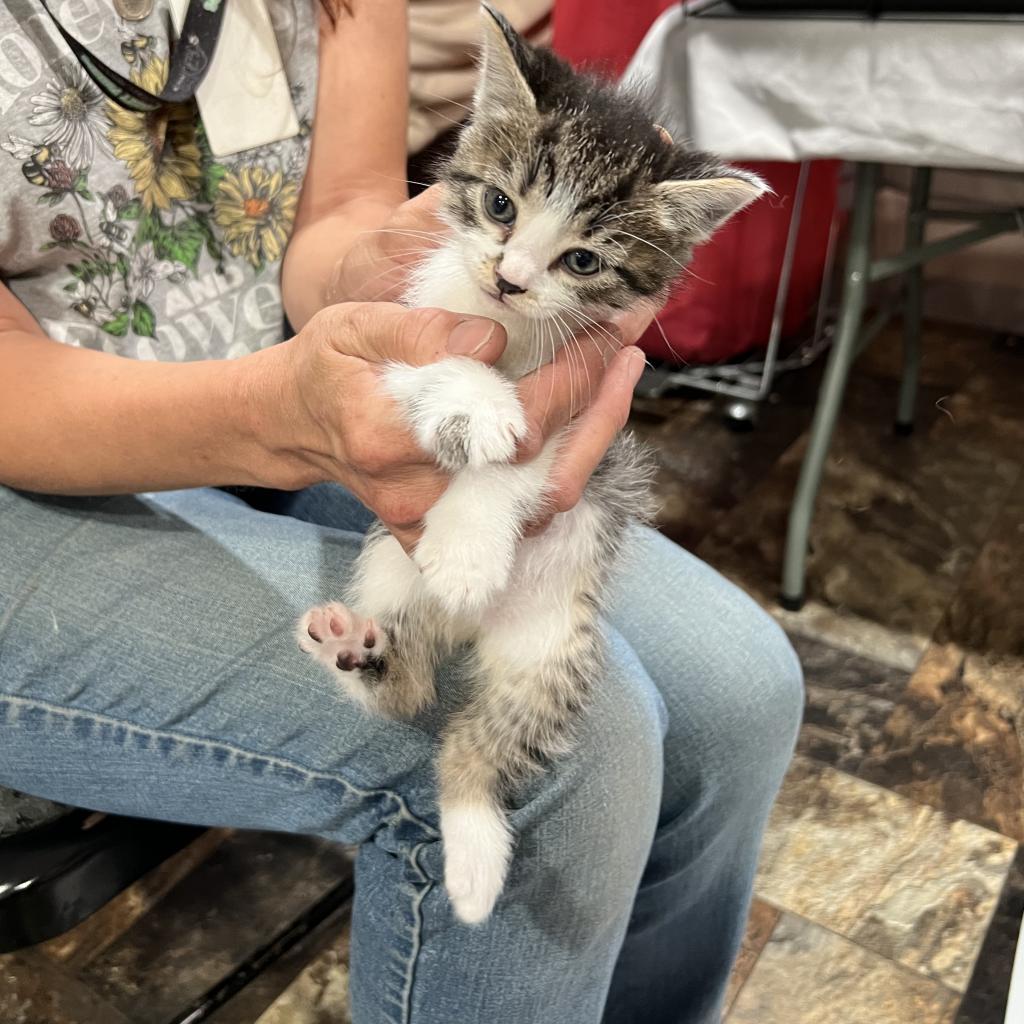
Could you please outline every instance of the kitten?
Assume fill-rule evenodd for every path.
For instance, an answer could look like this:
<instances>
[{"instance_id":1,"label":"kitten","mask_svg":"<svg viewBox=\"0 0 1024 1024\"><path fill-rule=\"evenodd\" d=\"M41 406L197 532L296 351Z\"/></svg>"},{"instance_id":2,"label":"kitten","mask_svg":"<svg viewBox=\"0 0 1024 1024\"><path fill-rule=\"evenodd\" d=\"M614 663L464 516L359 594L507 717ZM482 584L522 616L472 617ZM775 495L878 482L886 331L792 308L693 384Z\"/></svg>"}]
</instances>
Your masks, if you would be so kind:
<instances>
[{"instance_id":1,"label":"kitten","mask_svg":"<svg viewBox=\"0 0 1024 1024\"><path fill-rule=\"evenodd\" d=\"M656 309L696 244L765 189L758 178L671 142L638 98L576 73L554 55L527 45L501 15L485 6L482 68L472 117L440 179L446 183L444 214L451 238L418 266L407 303L487 316L505 325L509 345L495 369L458 357L420 368L393 364L384 377L420 443L453 478L447 491L426 516L424 533L411 559L380 524L369 532L346 605L332 604L309 611L297 626L298 644L335 674L351 696L369 711L389 716L413 716L435 699L434 677L439 661L459 645L467 644L470 694L442 736L438 775L446 887L456 915L467 924L486 920L503 886L514 844L501 798L528 773L566 750L604 656L598 616L604 585L631 519L648 511L649 465L631 436L620 435L593 476L580 502L539 536L523 538L523 527L545 510L545 481L563 437L558 434L530 463L510 464L526 426L513 381L553 358L573 330L601 337L599 323L640 305Z\"/></svg>"}]
</instances>

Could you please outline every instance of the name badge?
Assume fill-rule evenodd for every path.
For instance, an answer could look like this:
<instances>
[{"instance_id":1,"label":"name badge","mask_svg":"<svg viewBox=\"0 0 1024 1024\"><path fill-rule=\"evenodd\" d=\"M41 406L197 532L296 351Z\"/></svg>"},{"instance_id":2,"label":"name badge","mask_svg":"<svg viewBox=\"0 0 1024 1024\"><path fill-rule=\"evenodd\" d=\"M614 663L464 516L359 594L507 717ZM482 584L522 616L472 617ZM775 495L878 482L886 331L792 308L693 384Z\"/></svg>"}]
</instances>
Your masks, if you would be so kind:
<instances>
[{"instance_id":1,"label":"name badge","mask_svg":"<svg viewBox=\"0 0 1024 1024\"><path fill-rule=\"evenodd\" d=\"M220 158L295 136L300 129L273 27L264 0L228 0L216 49L209 68L196 92L196 99L213 156ZM188 0L169 0L174 29L180 33L188 6Z\"/></svg>"}]
</instances>

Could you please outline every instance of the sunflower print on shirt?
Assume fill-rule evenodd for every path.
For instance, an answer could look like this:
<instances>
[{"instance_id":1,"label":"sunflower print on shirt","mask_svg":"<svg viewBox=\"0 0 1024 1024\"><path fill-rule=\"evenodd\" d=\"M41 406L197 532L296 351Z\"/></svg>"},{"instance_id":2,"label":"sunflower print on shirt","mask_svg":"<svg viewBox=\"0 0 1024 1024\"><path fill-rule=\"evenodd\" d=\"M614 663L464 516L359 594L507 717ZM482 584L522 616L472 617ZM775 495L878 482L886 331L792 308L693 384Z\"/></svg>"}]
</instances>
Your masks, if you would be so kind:
<instances>
[{"instance_id":1,"label":"sunflower print on shirt","mask_svg":"<svg viewBox=\"0 0 1024 1024\"><path fill-rule=\"evenodd\" d=\"M211 154L195 104L171 104L150 115L128 110L106 99L75 62L57 67L55 75L31 101L33 108L27 125L41 130L36 138L9 136L2 148L21 162L24 177L41 191L36 200L55 209L42 250L64 249L68 254L66 291L71 309L112 336L156 337L157 317L148 299L160 281L180 282L197 275L201 256L207 253L219 273L224 271L225 251L236 259L244 259L257 275L282 258L296 212L310 121L300 115L300 133L295 146L270 146L251 150L231 160L217 160ZM164 88L168 61L157 53L154 36L138 36L123 51L131 80L153 94ZM90 171L100 155L124 167L124 181L101 193L90 186Z\"/></svg>"}]
</instances>

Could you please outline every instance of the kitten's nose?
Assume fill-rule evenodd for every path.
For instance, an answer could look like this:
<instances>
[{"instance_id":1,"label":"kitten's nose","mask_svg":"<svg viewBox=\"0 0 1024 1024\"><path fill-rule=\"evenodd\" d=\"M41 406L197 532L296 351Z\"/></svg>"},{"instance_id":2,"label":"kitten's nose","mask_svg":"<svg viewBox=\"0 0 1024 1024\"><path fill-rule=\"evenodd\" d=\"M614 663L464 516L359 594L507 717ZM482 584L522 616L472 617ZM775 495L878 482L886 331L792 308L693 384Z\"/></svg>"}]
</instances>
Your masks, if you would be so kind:
<instances>
[{"instance_id":1,"label":"kitten's nose","mask_svg":"<svg viewBox=\"0 0 1024 1024\"><path fill-rule=\"evenodd\" d=\"M501 273L496 271L496 284L499 291L502 295L512 295L524 293L527 289L511 282L502 276Z\"/></svg>"}]
</instances>

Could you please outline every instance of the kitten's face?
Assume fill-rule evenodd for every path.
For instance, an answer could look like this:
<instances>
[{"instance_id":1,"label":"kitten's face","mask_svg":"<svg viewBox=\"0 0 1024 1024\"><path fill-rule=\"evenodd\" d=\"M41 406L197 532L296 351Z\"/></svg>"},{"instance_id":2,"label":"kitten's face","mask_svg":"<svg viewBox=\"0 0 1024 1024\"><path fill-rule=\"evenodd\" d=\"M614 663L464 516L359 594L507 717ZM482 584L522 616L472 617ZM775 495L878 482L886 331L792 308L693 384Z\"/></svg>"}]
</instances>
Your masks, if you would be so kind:
<instances>
[{"instance_id":1,"label":"kitten's face","mask_svg":"<svg viewBox=\"0 0 1024 1024\"><path fill-rule=\"evenodd\" d=\"M762 193L764 186L753 176L672 144L638 100L576 74L549 52L531 49L502 18L487 8L483 67L471 125L463 131L456 153L441 176L448 182L447 216L454 229L453 241L471 278L495 306L531 319L562 317L569 330L579 329L573 316L600 317L647 302L657 306L697 245L731 214Z\"/></svg>"}]
</instances>

